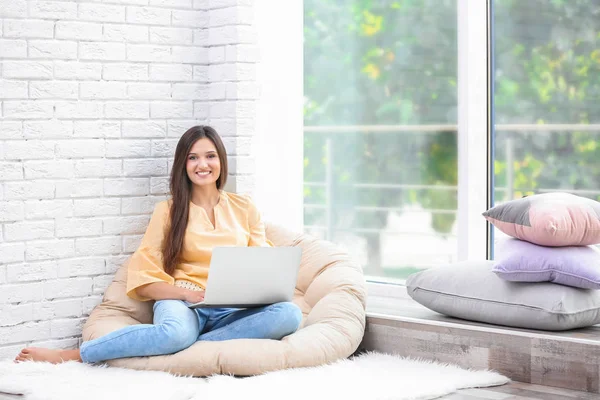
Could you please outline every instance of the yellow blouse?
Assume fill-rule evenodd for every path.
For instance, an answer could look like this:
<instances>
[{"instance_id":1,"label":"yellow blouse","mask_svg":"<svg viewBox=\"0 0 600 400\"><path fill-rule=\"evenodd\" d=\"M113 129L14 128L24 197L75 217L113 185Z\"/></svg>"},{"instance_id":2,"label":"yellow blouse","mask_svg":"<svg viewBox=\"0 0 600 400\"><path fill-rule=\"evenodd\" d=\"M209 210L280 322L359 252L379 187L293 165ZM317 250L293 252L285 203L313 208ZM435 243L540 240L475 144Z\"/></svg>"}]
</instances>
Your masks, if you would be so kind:
<instances>
[{"instance_id":1,"label":"yellow blouse","mask_svg":"<svg viewBox=\"0 0 600 400\"><path fill-rule=\"evenodd\" d=\"M206 288L209 266L213 248L217 246L273 246L265 235L265 228L256 207L248 196L221 191L220 200L214 209L215 223L214 228L204 208L190 202L189 217L184 239L181 261L171 276L164 271L162 259L162 245L169 214L170 201L164 201L157 204L141 243L139 247L131 257L128 268L127 293L130 298L144 301L149 300L138 295L135 289L147 284L158 282L174 284L176 280L186 280Z\"/></svg>"}]
</instances>

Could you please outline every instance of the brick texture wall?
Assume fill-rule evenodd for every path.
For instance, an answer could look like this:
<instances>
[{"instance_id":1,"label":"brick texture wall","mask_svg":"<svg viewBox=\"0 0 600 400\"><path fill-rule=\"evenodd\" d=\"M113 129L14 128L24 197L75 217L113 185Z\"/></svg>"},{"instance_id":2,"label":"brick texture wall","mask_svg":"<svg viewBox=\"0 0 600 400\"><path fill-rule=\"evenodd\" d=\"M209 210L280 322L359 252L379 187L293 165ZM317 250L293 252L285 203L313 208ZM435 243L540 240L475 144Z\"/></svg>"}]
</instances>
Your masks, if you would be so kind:
<instances>
[{"instance_id":1,"label":"brick texture wall","mask_svg":"<svg viewBox=\"0 0 600 400\"><path fill-rule=\"evenodd\" d=\"M221 132L230 155L230 190L252 194L255 185L252 149L258 88L255 76L258 59L252 0L90 0L74 1L0 0L0 358L12 357L26 344L68 348L78 345L82 324L100 299L114 273L139 244L155 203L165 198L174 147L181 134L193 124L208 123Z\"/></svg>"}]
</instances>

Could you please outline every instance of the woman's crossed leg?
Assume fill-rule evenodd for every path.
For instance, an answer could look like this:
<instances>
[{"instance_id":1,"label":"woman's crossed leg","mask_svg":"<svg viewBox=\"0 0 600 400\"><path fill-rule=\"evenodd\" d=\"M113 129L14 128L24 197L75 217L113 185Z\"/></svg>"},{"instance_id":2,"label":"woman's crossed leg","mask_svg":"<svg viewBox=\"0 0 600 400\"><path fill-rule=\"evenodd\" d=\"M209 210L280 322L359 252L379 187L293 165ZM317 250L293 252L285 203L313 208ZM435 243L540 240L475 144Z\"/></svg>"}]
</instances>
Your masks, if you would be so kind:
<instances>
[{"instance_id":1,"label":"woman's crossed leg","mask_svg":"<svg viewBox=\"0 0 600 400\"><path fill-rule=\"evenodd\" d=\"M178 352L190 346L195 343L202 328L200 324L206 321L201 318L182 301L178 300L162 300L154 303L154 323L133 325L118 330L96 339L82 343L81 349L69 350L61 350L38 348L26 348L16 357L15 361L43 361L57 363L71 360L92 363L119 358L170 354Z\"/></svg>"}]
</instances>

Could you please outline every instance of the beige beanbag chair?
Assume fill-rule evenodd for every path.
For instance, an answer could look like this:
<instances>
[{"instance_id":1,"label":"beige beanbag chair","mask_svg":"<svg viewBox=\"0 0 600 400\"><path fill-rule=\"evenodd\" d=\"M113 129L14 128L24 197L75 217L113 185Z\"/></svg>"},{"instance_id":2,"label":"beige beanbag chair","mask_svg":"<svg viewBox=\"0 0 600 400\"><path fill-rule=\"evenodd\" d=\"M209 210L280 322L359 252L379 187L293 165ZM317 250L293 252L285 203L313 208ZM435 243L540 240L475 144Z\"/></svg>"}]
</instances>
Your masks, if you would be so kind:
<instances>
[{"instance_id":1,"label":"beige beanbag chair","mask_svg":"<svg viewBox=\"0 0 600 400\"><path fill-rule=\"evenodd\" d=\"M215 374L253 375L286 368L316 366L350 356L358 347L363 337L365 326L365 308L366 292L364 279L361 268L333 244L305 235L294 234L280 227L267 225L267 237L277 246L301 246L303 253L294 299L305 315L300 330L280 341L261 339L245 339L216 342L198 342L183 351L171 355L117 359L106 362L112 366L143 370L161 370L183 375L204 376ZM152 323L152 302L142 302L131 299L125 295L127 264L116 273L114 280L107 290L102 303L93 310L83 329L83 341L92 340L126 326L142 323Z\"/></svg>"}]
</instances>

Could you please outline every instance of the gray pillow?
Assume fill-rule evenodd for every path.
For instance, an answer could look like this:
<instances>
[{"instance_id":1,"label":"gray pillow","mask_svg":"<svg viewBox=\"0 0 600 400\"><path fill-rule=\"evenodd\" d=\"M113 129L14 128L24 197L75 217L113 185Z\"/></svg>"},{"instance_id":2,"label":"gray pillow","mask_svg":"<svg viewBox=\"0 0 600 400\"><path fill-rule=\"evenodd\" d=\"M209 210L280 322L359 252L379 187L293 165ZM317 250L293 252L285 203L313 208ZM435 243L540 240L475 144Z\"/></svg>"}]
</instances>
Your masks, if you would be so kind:
<instances>
[{"instance_id":1,"label":"gray pillow","mask_svg":"<svg viewBox=\"0 0 600 400\"><path fill-rule=\"evenodd\" d=\"M492 272L494 261L466 261L442 267L436 267L410 275L406 283L408 293L415 301L432 310L446 315L463 319L513 327L557 331L584 327L600 323L600 291L576 288L547 282L526 283L505 281Z\"/></svg>"}]
</instances>

